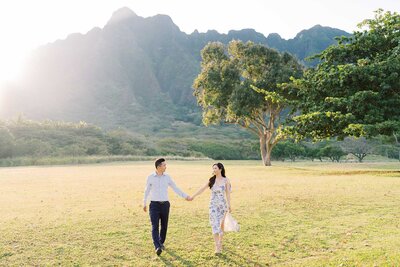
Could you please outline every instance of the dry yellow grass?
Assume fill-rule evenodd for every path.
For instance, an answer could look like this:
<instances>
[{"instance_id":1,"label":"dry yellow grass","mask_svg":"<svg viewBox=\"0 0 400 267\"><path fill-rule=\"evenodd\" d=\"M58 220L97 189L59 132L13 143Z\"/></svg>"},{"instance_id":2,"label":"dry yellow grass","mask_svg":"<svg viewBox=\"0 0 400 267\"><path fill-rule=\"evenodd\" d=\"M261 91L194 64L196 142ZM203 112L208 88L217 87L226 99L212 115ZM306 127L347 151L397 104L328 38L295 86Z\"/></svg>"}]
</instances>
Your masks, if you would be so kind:
<instances>
[{"instance_id":1,"label":"dry yellow grass","mask_svg":"<svg viewBox=\"0 0 400 267\"><path fill-rule=\"evenodd\" d=\"M241 223L241 232L226 234L226 252L220 257L213 256L213 243L208 220L208 207L209 195L207 191L193 202L183 201L170 190L171 210L167 249L159 259L153 252L148 215L141 208L145 178L154 169L153 162L118 163L97 165L0 168L0 266L49 265L77 266L81 265L154 266L265 266L271 265L286 266L393 266L400 265L400 211L400 181L398 163L378 164L280 163L268 168L260 166L258 161L224 161L228 175L233 185L232 202L233 214ZM211 173L211 161L191 162L169 161L167 171L185 192L192 194L206 182Z\"/></svg>"}]
</instances>

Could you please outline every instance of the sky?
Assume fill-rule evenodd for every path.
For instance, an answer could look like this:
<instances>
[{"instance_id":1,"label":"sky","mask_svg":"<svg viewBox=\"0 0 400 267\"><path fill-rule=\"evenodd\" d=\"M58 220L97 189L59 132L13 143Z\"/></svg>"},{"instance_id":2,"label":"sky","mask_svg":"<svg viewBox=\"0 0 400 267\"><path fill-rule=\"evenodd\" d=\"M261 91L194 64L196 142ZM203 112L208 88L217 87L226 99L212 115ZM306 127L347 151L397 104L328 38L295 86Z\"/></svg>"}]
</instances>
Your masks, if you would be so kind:
<instances>
[{"instance_id":1,"label":"sky","mask_svg":"<svg viewBox=\"0 0 400 267\"><path fill-rule=\"evenodd\" d=\"M224 0L0 0L0 82L17 80L19 75L23 70L24 62L31 51L41 45L53 42L59 39L65 39L69 34L78 32L84 34L94 27L104 27L114 11L122 7L127 7L143 18L160 14L169 15L180 30L189 34L196 30L203 32L213 29L221 33L226 33L230 30L238 30L248 28L252 28L266 36L270 33L279 33L281 37L287 39L294 38L298 32L318 24L352 32L357 29L357 24L367 18L373 18L375 9L382 8L386 10L400 12L400 0L394 0L296 0L248 0L244 1Z\"/></svg>"}]
</instances>

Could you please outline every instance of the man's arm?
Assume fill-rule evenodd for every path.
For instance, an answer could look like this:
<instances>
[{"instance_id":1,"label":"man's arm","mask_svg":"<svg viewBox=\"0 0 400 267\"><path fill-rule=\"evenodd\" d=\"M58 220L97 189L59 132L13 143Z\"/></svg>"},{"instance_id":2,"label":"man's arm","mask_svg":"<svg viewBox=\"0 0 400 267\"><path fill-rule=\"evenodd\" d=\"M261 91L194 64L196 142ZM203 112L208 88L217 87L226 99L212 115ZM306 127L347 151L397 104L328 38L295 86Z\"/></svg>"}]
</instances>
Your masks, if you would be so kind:
<instances>
[{"instance_id":1,"label":"man's arm","mask_svg":"<svg viewBox=\"0 0 400 267\"><path fill-rule=\"evenodd\" d=\"M143 207L144 212L148 211L147 210L147 199L149 195L151 188L150 176L147 178L145 190L144 192Z\"/></svg>"},{"instance_id":2,"label":"man's arm","mask_svg":"<svg viewBox=\"0 0 400 267\"><path fill-rule=\"evenodd\" d=\"M169 186L173 189L175 193L183 198L184 198L189 201L192 199L185 193L180 189L177 187L175 183L169 175L168 178L169 176L169 180L168 182Z\"/></svg>"}]
</instances>

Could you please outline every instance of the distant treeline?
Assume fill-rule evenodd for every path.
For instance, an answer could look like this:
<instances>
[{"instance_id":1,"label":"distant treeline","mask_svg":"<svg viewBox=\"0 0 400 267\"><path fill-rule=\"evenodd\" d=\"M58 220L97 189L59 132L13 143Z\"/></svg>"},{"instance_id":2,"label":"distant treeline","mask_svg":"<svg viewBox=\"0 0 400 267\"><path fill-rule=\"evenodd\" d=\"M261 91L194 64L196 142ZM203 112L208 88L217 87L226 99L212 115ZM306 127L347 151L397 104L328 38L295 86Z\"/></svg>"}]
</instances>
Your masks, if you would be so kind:
<instances>
[{"instance_id":1,"label":"distant treeline","mask_svg":"<svg viewBox=\"0 0 400 267\"><path fill-rule=\"evenodd\" d=\"M148 159L162 155L190 158L211 158L217 160L241 160L260 159L258 141L246 139L240 140L227 138L226 140L216 139L177 138L170 137L164 138L140 135L121 129L105 132L99 127L82 122L78 123L72 123L56 121L45 121L39 122L21 118L11 121L0 121L0 158L2 166L77 163L86 163L123 160L135 160ZM327 141L314 144L308 142L296 143L289 141L278 143L274 149L272 156L274 160L292 160L301 159L338 161L351 158L362 161L366 155L373 154L381 155L390 158L399 159L399 148L393 144L392 140L382 138L371 141L362 139L346 139L342 142L336 141Z\"/></svg>"},{"instance_id":2,"label":"distant treeline","mask_svg":"<svg viewBox=\"0 0 400 267\"><path fill-rule=\"evenodd\" d=\"M89 156L110 156L109 160L122 158L112 156L136 156L140 159L165 155L191 158L240 159L258 159L258 147L252 147L252 143L248 141L244 143L237 140L215 141L211 140L198 140L194 138L164 138L149 136L133 133L123 129L118 129L107 132L98 127L84 122L75 123L46 120L41 122L20 118L12 121L0 121L0 159L10 159L33 158L37 159L62 158L71 158L68 161L75 162L72 158L83 158ZM22 160L31 166L38 160Z\"/></svg>"}]
</instances>

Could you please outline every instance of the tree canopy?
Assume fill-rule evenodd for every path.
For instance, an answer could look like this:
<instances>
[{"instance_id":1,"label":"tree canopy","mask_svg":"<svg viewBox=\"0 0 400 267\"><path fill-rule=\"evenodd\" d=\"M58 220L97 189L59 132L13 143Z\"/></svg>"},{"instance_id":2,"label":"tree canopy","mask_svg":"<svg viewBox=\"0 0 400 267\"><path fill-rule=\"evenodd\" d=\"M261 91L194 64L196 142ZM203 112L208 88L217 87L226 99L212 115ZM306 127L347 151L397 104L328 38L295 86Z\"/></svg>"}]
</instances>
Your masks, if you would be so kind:
<instances>
[{"instance_id":1,"label":"tree canopy","mask_svg":"<svg viewBox=\"0 0 400 267\"><path fill-rule=\"evenodd\" d=\"M338 38L338 44L331 46L316 56L321 62L316 68L308 69L301 79L294 80L294 85L301 100L299 108L302 113L294 118L295 126L287 130L298 139L309 137L318 140L333 136L345 137L349 135L356 136L373 136L381 134L398 136L400 131L400 14L377 10L374 19L367 19L358 25L360 29L351 36Z\"/></svg>"}]
</instances>

